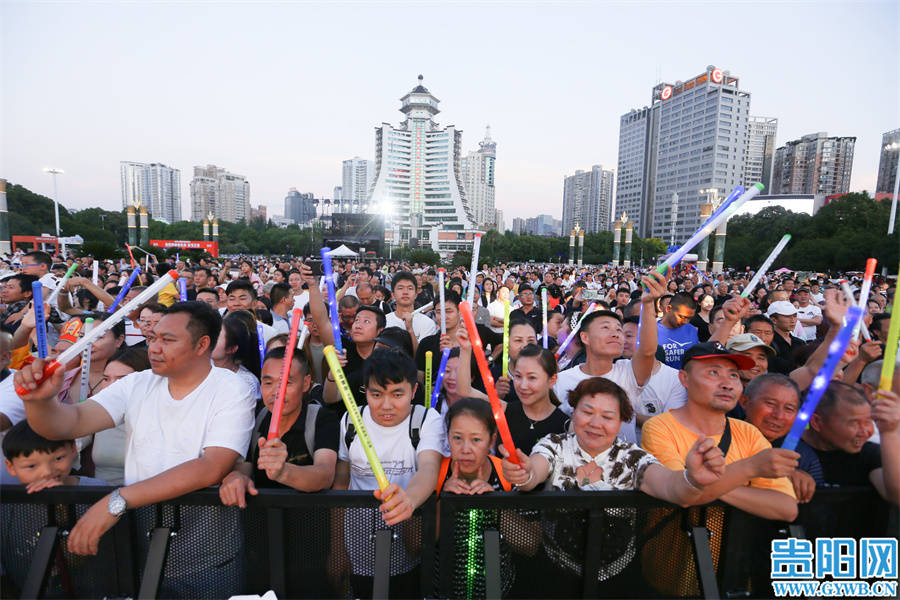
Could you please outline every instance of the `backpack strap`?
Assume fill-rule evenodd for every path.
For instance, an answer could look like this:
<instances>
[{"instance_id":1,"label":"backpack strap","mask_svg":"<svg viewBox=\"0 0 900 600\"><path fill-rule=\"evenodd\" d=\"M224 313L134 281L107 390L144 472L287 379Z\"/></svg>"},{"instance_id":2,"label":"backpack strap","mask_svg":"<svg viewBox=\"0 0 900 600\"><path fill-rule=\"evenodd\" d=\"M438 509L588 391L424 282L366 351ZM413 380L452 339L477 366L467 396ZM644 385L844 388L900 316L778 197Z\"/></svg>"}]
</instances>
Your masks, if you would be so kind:
<instances>
[{"instance_id":1,"label":"backpack strap","mask_svg":"<svg viewBox=\"0 0 900 600\"><path fill-rule=\"evenodd\" d=\"M265 418L271 414L269 410L264 405L257 414L251 438L250 448L245 462L249 462L255 466L257 461L259 450L257 442L260 427Z\"/></svg>"},{"instance_id":2,"label":"backpack strap","mask_svg":"<svg viewBox=\"0 0 900 600\"><path fill-rule=\"evenodd\" d=\"M511 484L508 480L506 480L502 472L502 460L498 457L489 454L489 458L493 464L496 473L498 477L500 483L504 491L509 491L513 488Z\"/></svg>"},{"instance_id":3,"label":"backpack strap","mask_svg":"<svg viewBox=\"0 0 900 600\"><path fill-rule=\"evenodd\" d=\"M437 496L439 496L444 482L446 478L449 468L451 457L443 457L439 471L439 474L435 491Z\"/></svg>"},{"instance_id":4,"label":"backpack strap","mask_svg":"<svg viewBox=\"0 0 900 600\"><path fill-rule=\"evenodd\" d=\"M349 418L349 413L345 413L345 417L347 418L347 427L344 438L346 448L349 454L351 444L354 439L356 435L356 431L355 426L352 419Z\"/></svg>"},{"instance_id":5,"label":"backpack strap","mask_svg":"<svg viewBox=\"0 0 900 600\"><path fill-rule=\"evenodd\" d=\"M316 449L315 446L315 433L316 421L320 405L311 403L306 406L307 411L305 424L304 437L310 457L313 458Z\"/></svg>"},{"instance_id":6,"label":"backpack strap","mask_svg":"<svg viewBox=\"0 0 900 600\"><path fill-rule=\"evenodd\" d=\"M420 431L428 410L428 408L422 405L413 404L412 411L410 416L409 429L409 436L414 450L416 450L420 441Z\"/></svg>"}]
</instances>

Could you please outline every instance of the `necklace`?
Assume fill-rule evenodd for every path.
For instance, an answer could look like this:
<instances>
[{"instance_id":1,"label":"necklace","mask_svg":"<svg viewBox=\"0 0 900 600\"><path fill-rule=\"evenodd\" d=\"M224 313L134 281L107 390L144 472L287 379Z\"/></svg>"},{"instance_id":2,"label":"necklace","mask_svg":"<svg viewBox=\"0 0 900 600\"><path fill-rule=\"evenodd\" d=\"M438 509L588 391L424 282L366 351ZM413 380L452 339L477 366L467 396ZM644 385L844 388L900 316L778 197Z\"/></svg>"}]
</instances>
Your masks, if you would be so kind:
<instances>
[{"instance_id":1,"label":"necklace","mask_svg":"<svg viewBox=\"0 0 900 600\"><path fill-rule=\"evenodd\" d=\"M602 477L602 468L592 461L589 465L585 465L586 469L580 483L580 487L586 487L591 484L591 478L599 468Z\"/></svg>"}]
</instances>

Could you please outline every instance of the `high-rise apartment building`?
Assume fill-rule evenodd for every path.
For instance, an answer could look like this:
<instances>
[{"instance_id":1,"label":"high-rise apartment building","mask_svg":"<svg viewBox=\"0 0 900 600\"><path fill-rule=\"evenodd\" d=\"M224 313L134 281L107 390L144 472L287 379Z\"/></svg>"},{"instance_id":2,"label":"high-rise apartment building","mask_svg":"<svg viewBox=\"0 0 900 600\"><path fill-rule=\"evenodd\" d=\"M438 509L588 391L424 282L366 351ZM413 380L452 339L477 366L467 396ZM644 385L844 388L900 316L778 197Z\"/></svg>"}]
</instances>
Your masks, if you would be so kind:
<instances>
[{"instance_id":1,"label":"high-rise apartment building","mask_svg":"<svg viewBox=\"0 0 900 600\"><path fill-rule=\"evenodd\" d=\"M343 161L342 182L340 197L335 196L334 200L341 200L345 206L345 210L352 212L361 212L366 204L374 178L374 162L357 157Z\"/></svg>"},{"instance_id":2,"label":"high-rise apartment building","mask_svg":"<svg viewBox=\"0 0 900 600\"><path fill-rule=\"evenodd\" d=\"M748 188L756 182L761 182L766 186L766 190L770 190L778 122L777 118L750 116L748 122L748 130L746 156L744 167L744 187Z\"/></svg>"},{"instance_id":3,"label":"high-rise apartment building","mask_svg":"<svg viewBox=\"0 0 900 600\"><path fill-rule=\"evenodd\" d=\"M290 188L288 193L284 199L284 217L294 223L300 225L306 225L311 221L316 218L316 205L313 193L299 193L296 188Z\"/></svg>"},{"instance_id":4,"label":"high-rise apartment building","mask_svg":"<svg viewBox=\"0 0 900 600\"><path fill-rule=\"evenodd\" d=\"M566 177L564 181L563 208L563 231L569 231L577 224L588 233L594 233L609 230L613 196L613 171L603 169L601 165L593 165L590 171L577 170L574 175ZM552 231L552 217L548 226Z\"/></svg>"},{"instance_id":5,"label":"high-rise apartment building","mask_svg":"<svg viewBox=\"0 0 900 600\"><path fill-rule=\"evenodd\" d=\"M388 215L388 232L393 244L408 244L410 239L430 239L432 226L438 225L444 231L463 231L474 227L473 217L467 205L464 190L460 182L461 132L452 125L442 128L433 120L439 112L439 100L422 85L422 76L419 76L419 84L402 98L400 111L407 117L397 128L387 123L376 129L376 168L375 182L369 201L369 210ZM441 247L448 250L457 244L447 243Z\"/></svg>"},{"instance_id":6,"label":"high-rise apartment building","mask_svg":"<svg viewBox=\"0 0 900 600\"><path fill-rule=\"evenodd\" d=\"M496 230L501 234L505 232L505 224L503 211L500 209L495 209L495 219L494 221Z\"/></svg>"},{"instance_id":7,"label":"high-rise apartment building","mask_svg":"<svg viewBox=\"0 0 900 600\"><path fill-rule=\"evenodd\" d=\"M253 220L261 218L264 222L268 222L267 211L267 207L261 204L257 207L250 206L250 211L249 220Z\"/></svg>"},{"instance_id":8,"label":"high-rise apartment building","mask_svg":"<svg viewBox=\"0 0 900 600\"><path fill-rule=\"evenodd\" d=\"M521 235L525 233L526 223L526 219L519 217L513 217L512 222L511 231L517 235Z\"/></svg>"},{"instance_id":9,"label":"high-rise apartment building","mask_svg":"<svg viewBox=\"0 0 900 600\"><path fill-rule=\"evenodd\" d=\"M478 228L485 229L495 224L495 187L494 178L496 155L496 142L491 139L489 125L484 138L479 144L479 149L468 153L461 161L461 179L465 193L466 202L471 211Z\"/></svg>"},{"instance_id":10,"label":"high-rise apartment building","mask_svg":"<svg viewBox=\"0 0 900 600\"><path fill-rule=\"evenodd\" d=\"M202 221L211 213L219 221L237 222L248 219L250 215L249 206L250 190L248 181L244 176L231 173L214 165L209 165L205 167L195 166L193 178L190 185L192 206L192 221Z\"/></svg>"},{"instance_id":11,"label":"high-rise apartment building","mask_svg":"<svg viewBox=\"0 0 900 600\"><path fill-rule=\"evenodd\" d=\"M543 236L552 236L557 235L555 225L558 220L554 219L551 215L542 214L535 217L525 219L524 233Z\"/></svg>"},{"instance_id":12,"label":"high-rise apartment building","mask_svg":"<svg viewBox=\"0 0 900 600\"><path fill-rule=\"evenodd\" d=\"M849 191L855 143L856 137L829 137L825 131L804 136L799 140L790 141L776 150L774 164L771 194L820 194L829 195L845 193Z\"/></svg>"},{"instance_id":13,"label":"high-rise apartment building","mask_svg":"<svg viewBox=\"0 0 900 600\"><path fill-rule=\"evenodd\" d=\"M713 194L722 199L744 180L744 167L747 145L750 93L740 89L738 77L710 65L704 72L686 81L662 82L651 88L651 106L631 111L621 117L616 198L616 218L624 212L636 225L636 233L642 237L650 236L683 241L700 226L700 208ZM564 233L569 226L564 220Z\"/></svg>"},{"instance_id":14,"label":"high-rise apartment building","mask_svg":"<svg viewBox=\"0 0 900 600\"><path fill-rule=\"evenodd\" d=\"M173 223L182 220L180 169L171 168L161 163L142 163L127 161L120 161L120 172L122 203L124 208L138 201L147 208L153 218L168 223Z\"/></svg>"},{"instance_id":15,"label":"high-rise apartment building","mask_svg":"<svg viewBox=\"0 0 900 600\"><path fill-rule=\"evenodd\" d=\"M893 194L896 180L898 176L898 156L900 156L900 129L896 129L883 134L880 156L878 174L876 188L876 193L886 193Z\"/></svg>"}]
</instances>

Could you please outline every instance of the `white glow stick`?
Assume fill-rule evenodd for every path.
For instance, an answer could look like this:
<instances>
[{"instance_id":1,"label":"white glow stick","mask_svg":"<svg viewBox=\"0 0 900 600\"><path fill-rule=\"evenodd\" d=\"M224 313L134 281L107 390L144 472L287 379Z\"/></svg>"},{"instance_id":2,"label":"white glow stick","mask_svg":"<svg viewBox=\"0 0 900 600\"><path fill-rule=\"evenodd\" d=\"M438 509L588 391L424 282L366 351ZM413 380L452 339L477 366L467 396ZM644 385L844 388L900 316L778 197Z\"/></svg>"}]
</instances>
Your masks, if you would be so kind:
<instances>
[{"instance_id":1,"label":"white glow stick","mask_svg":"<svg viewBox=\"0 0 900 600\"><path fill-rule=\"evenodd\" d=\"M81 353L81 352L145 302L156 296L158 292L178 279L177 271L171 270L119 309L108 318L96 325L90 332L57 356L55 360L45 363L43 374L40 378L36 378L36 383L39 383L51 375L62 365L66 364ZM30 392L26 389L17 387L16 392L21 396Z\"/></svg>"},{"instance_id":2,"label":"white glow stick","mask_svg":"<svg viewBox=\"0 0 900 600\"><path fill-rule=\"evenodd\" d=\"M78 263L74 263L67 271L61 280L58 282L57 286L53 291L47 300L46 303L51 305L52 308L54 302L57 298L61 291L65 286L66 281L68 280L77 268Z\"/></svg>"},{"instance_id":3,"label":"white glow stick","mask_svg":"<svg viewBox=\"0 0 900 600\"><path fill-rule=\"evenodd\" d=\"M439 267L438 272L439 300L440 304L440 318L441 336L446 335L446 316L444 311L445 303L445 270Z\"/></svg>"},{"instance_id":4,"label":"white glow stick","mask_svg":"<svg viewBox=\"0 0 900 600\"><path fill-rule=\"evenodd\" d=\"M475 238L473 244L471 269L470 270L470 276L469 287L467 291L467 300L471 306L474 304L474 294L476 283L476 278L477 268L480 250L481 234L475 234Z\"/></svg>"},{"instance_id":5,"label":"white glow stick","mask_svg":"<svg viewBox=\"0 0 900 600\"><path fill-rule=\"evenodd\" d=\"M432 301L414 310L413 313L414 314L425 312L432 309L434 303Z\"/></svg>"},{"instance_id":6,"label":"white glow stick","mask_svg":"<svg viewBox=\"0 0 900 600\"><path fill-rule=\"evenodd\" d=\"M544 349L548 348L548 323L547 289L545 286L542 290L542 327L543 325L542 334L542 343Z\"/></svg>"},{"instance_id":7,"label":"white glow stick","mask_svg":"<svg viewBox=\"0 0 900 600\"><path fill-rule=\"evenodd\" d=\"M94 260L92 264L92 281L94 285L98 285L98 280L99 282L98 275L99 261Z\"/></svg>"},{"instance_id":8,"label":"white glow stick","mask_svg":"<svg viewBox=\"0 0 900 600\"><path fill-rule=\"evenodd\" d=\"M79 401L83 401L88 398L90 391L90 381L91 353L92 347L88 346L82 353L81 377L80 382L80 394ZM84 324L83 330L83 335L87 335L93 327L94 322L94 318L86 318Z\"/></svg>"},{"instance_id":9,"label":"white glow stick","mask_svg":"<svg viewBox=\"0 0 900 600\"><path fill-rule=\"evenodd\" d=\"M877 259L873 258L868 258L867 262L862 285L860 291L858 306L863 309L863 315L865 315L875 269L877 265ZM854 329L852 339L856 339L859 335L863 319L861 318Z\"/></svg>"},{"instance_id":10,"label":"white glow stick","mask_svg":"<svg viewBox=\"0 0 900 600\"><path fill-rule=\"evenodd\" d=\"M306 338L309 333L308 323L304 321L298 336L297 348L302 349L304 345Z\"/></svg>"},{"instance_id":11,"label":"white glow stick","mask_svg":"<svg viewBox=\"0 0 900 600\"><path fill-rule=\"evenodd\" d=\"M769 255L741 294L741 298L747 298L759 282L762 277L766 273L780 253L791 239L790 233L784 235L776 246Z\"/></svg>"}]
</instances>

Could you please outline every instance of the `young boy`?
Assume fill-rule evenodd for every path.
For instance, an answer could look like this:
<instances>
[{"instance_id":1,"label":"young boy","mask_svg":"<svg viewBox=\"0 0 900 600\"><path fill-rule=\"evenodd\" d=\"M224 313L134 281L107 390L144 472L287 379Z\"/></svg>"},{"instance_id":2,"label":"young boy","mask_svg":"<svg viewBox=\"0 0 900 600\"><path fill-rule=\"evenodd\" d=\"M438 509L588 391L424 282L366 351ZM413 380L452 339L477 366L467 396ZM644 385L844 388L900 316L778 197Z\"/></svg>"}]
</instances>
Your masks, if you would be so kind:
<instances>
[{"instance_id":1,"label":"young boy","mask_svg":"<svg viewBox=\"0 0 900 600\"><path fill-rule=\"evenodd\" d=\"M421 546L421 540L404 540L402 523L430 496L437 482L444 436L440 415L435 411L411 404L417 385L417 369L414 361L404 353L377 347L366 362L364 372L367 405L362 409L362 420L390 484L382 493L366 456L360 438L346 413L341 419L338 458L333 489L374 490L374 496L383 502L377 511L362 509L349 510L333 519L332 543L331 574L339 580L352 567L351 580L355 597L371 597L374 571L373 533L380 529L393 528L390 593L394 597L414 597L420 595L419 557L407 551Z\"/></svg>"}]
</instances>

